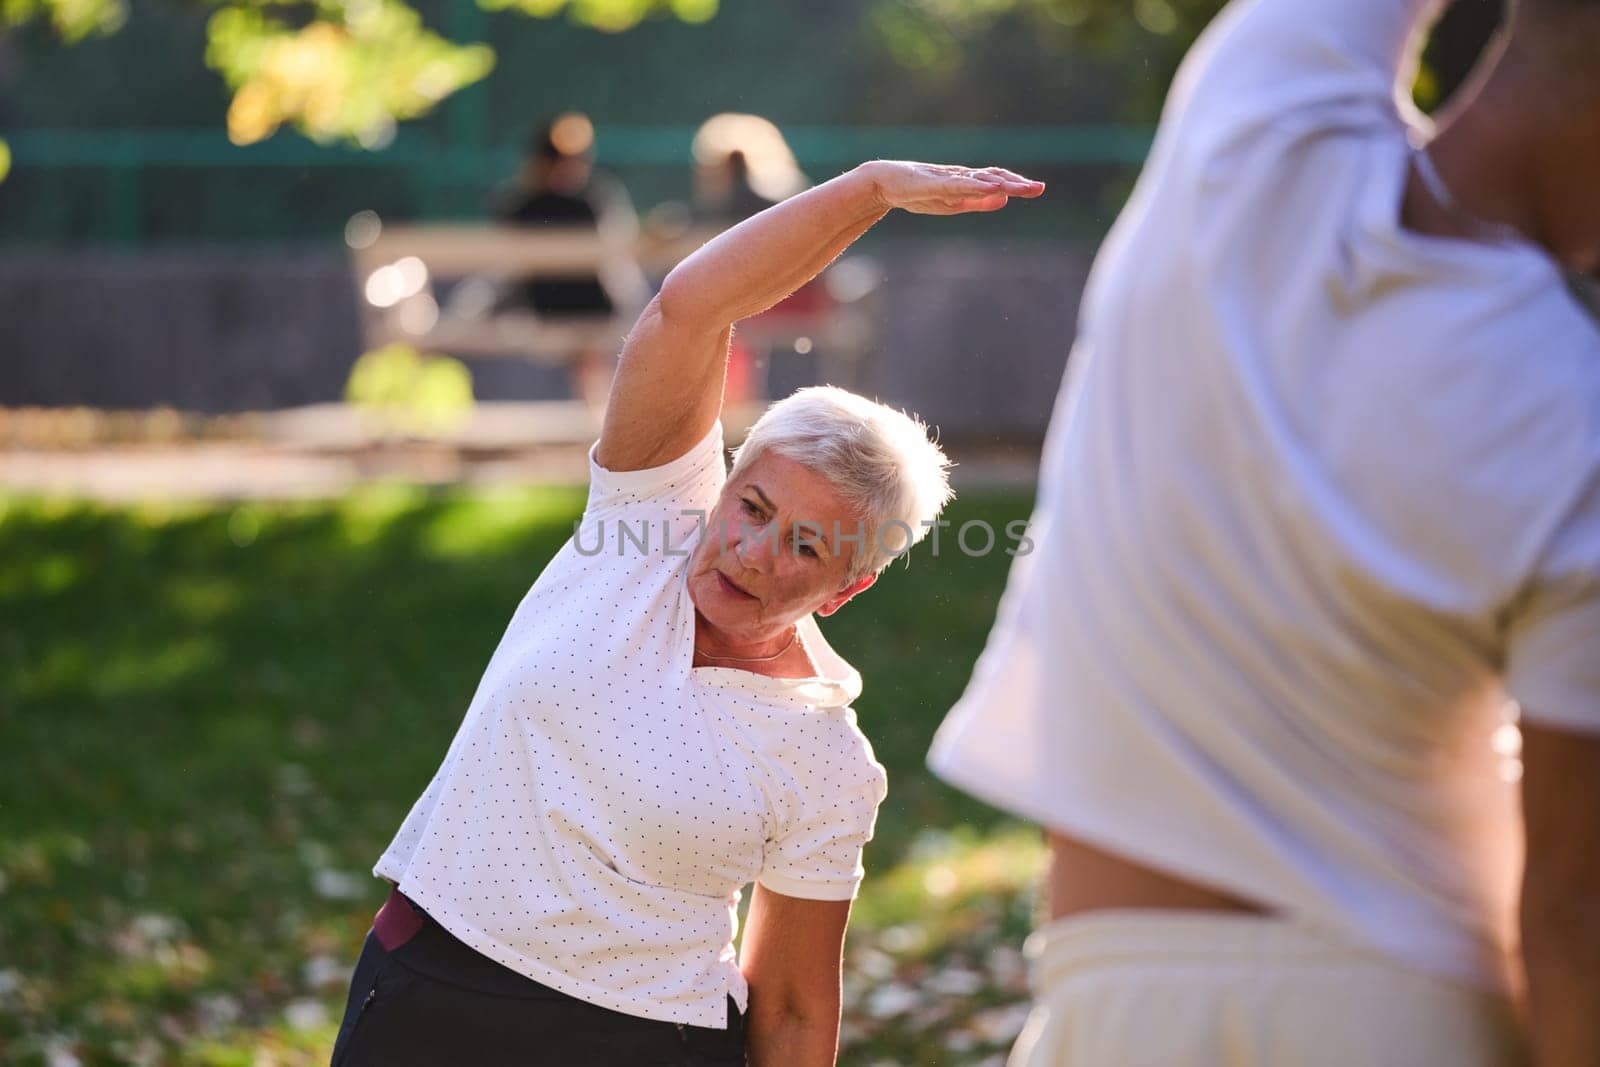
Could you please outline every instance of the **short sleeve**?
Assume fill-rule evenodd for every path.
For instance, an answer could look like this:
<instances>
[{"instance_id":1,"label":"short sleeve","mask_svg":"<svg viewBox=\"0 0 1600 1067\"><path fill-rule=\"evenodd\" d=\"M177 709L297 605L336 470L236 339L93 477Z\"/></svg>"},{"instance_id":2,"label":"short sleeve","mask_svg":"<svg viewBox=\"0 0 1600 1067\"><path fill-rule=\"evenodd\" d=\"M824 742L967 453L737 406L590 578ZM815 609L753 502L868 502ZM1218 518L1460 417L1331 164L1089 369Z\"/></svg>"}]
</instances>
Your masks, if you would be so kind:
<instances>
[{"instance_id":1,"label":"short sleeve","mask_svg":"<svg viewBox=\"0 0 1600 1067\"><path fill-rule=\"evenodd\" d=\"M663 465L648 469L620 472L605 469L595 458L598 442L589 451L590 488L586 511L591 514L610 507L642 505L658 510L708 510L714 505L726 478L722 426L716 421L705 436L685 454Z\"/></svg>"},{"instance_id":2,"label":"short sleeve","mask_svg":"<svg viewBox=\"0 0 1600 1067\"><path fill-rule=\"evenodd\" d=\"M1547 726L1600 733L1600 473L1597 469L1587 489L1548 542L1537 573L1513 615L1509 629L1505 684L1508 692L1521 705L1525 719Z\"/></svg>"},{"instance_id":3,"label":"short sleeve","mask_svg":"<svg viewBox=\"0 0 1600 1067\"><path fill-rule=\"evenodd\" d=\"M853 775L819 776L811 780L792 821L775 840L768 843L758 883L785 896L817 900L848 900L854 897L864 875L862 856L865 844L872 838L878 809L887 792L887 774L868 752L863 753Z\"/></svg>"}]
</instances>

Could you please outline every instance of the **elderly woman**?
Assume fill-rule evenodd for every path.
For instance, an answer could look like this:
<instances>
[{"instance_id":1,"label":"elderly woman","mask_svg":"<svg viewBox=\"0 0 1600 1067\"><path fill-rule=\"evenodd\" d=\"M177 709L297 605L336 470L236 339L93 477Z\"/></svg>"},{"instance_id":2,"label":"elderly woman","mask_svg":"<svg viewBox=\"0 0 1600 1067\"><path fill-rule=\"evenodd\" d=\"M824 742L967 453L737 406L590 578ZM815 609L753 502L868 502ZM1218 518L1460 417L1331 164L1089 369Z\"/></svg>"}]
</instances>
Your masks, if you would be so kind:
<instances>
[{"instance_id":1,"label":"elderly woman","mask_svg":"<svg viewBox=\"0 0 1600 1067\"><path fill-rule=\"evenodd\" d=\"M812 616L835 613L927 528L949 496L943 456L916 420L836 388L807 389L773 406L754 427L725 475L719 416L731 325L786 298L894 207L928 215L997 210L1012 196L1037 197L1043 187L1003 170L874 161L779 204L716 238L675 268L626 341L600 439L591 454L591 492L579 531L547 566L517 609L441 766L374 869L394 885L358 960L333 1065L825 1065L836 1059L842 937L886 779L851 711L861 680L824 640ZM733 947L740 894L756 883L740 954Z\"/></svg>"}]
</instances>

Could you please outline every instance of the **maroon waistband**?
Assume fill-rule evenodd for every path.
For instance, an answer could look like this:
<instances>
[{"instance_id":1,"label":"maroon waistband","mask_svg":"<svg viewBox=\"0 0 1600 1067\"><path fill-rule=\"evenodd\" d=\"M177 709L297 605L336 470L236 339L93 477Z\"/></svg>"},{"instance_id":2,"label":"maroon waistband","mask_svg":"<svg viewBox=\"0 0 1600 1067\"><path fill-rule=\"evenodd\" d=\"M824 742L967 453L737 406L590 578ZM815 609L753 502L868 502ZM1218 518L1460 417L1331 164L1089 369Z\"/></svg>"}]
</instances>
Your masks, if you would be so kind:
<instances>
[{"instance_id":1,"label":"maroon waistband","mask_svg":"<svg viewBox=\"0 0 1600 1067\"><path fill-rule=\"evenodd\" d=\"M373 920L372 930L385 952L392 952L410 941L425 925L426 915L401 893L395 886Z\"/></svg>"}]
</instances>

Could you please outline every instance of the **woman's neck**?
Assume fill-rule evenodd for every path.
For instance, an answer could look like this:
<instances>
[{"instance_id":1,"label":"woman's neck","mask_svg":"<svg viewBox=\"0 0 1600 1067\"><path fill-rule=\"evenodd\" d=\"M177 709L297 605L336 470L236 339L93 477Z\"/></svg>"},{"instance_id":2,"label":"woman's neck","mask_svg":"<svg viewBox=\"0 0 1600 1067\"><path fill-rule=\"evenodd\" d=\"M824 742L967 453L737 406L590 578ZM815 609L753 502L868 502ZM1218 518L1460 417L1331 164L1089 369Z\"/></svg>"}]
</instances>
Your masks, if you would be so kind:
<instances>
[{"instance_id":1,"label":"woman's neck","mask_svg":"<svg viewBox=\"0 0 1600 1067\"><path fill-rule=\"evenodd\" d=\"M1439 203L1416 172L1410 175L1402 219L1407 228L1426 234L1450 237L1481 237L1485 231L1510 229L1564 263L1570 250L1563 247L1562 228L1551 223L1562 215L1561 205L1552 203L1551 191L1562 186L1550 176L1583 169L1582 156L1593 151L1590 128L1567 119L1539 76L1525 74L1524 64L1506 59L1466 88L1439 118L1438 130L1426 150L1455 207Z\"/></svg>"},{"instance_id":2,"label":"woman's neck","mask_svg":"<svg viewBox=\"0 0 1600 1067\"><path fill-rule=\"evenodd\" d=\"M817 673L799 635L799 622L773 635L741 639L717 628L697 611L695 615L694 665L740 669L772 677L811 677Z\"/></svg>"}]
</instances>

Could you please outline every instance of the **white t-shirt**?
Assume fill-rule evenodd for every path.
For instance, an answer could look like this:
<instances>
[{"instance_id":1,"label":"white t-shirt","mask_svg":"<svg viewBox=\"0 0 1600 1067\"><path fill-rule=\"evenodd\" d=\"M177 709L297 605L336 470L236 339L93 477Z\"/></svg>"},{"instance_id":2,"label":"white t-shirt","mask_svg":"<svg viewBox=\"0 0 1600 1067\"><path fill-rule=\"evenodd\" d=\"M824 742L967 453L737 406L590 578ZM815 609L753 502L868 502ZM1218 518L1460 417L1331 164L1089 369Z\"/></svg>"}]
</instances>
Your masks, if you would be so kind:
<instances>
[{"instance_id":1,"label":"white t-shirt","mask_svg":"<svg viewBox=\"0 0 1600 1067\"><path fill-rule=\"evenodd\" d=\"M1269 904L1435 974L1498 988L1509 949L1521 845L1517 792L1491 744L1515 697L1528 719L1554 727L1600 732L1600 332L1571 297L1556 266L1533 246L1426 238L1398 222L1414 111L1396 104L1395 79L1425 5L1421 0L1263 0L1230 5L1179 73L1146 173L1095 264L1069 375L1047 442L1030 554L1016 562L994 632L965 695L941 729L929 761L942 776L995 804L1135 860Z\"/></svg>"},{"instance_id":2,"label":"white t-shirt","mask_svg":"<svg viewBox=\"0 0 1600 1067\"><path fill-rule=\"evenodd\" d=\"M725 479L719 426L686 455L657 469L617 474L591 463L591 491L580 529L547 566L515 612L440 768L375 868L458 939L508 968L577 998L630 1015L713 1028L725 1027L729 994L743 1009L748 994L732 947L741 888L754 880L786 896L824 900L853 898L887 779L849 705L860 693L859 675L830 649L811 618L802 621L801 640L826 677L780 680L737 669L692 667L694 612L685 584L687 558Z\"/></svg>"}]
</instances>

